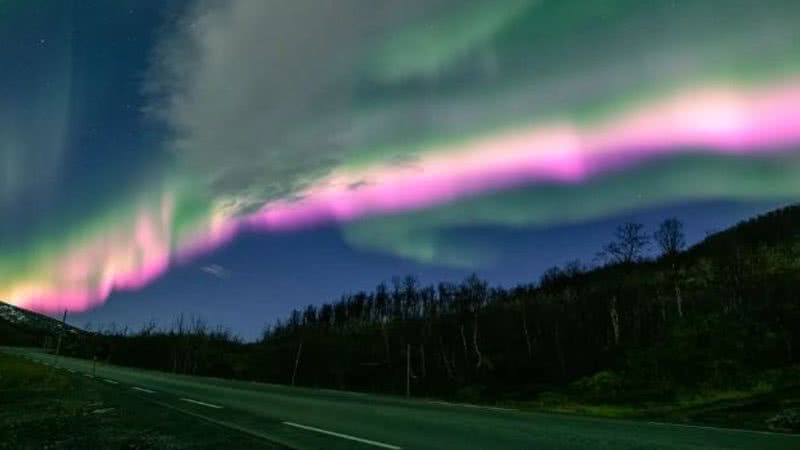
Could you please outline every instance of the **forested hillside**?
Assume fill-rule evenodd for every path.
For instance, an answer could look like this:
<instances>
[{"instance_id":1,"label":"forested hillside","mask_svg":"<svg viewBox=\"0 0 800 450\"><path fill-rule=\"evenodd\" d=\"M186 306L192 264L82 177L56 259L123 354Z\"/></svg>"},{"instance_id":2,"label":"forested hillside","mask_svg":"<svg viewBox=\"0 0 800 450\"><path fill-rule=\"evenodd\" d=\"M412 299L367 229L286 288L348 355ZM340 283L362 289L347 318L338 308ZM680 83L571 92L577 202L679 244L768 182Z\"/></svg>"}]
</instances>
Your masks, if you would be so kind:
<instances>
[{"instance_id":1,"label":"forested hillside","mask_svg":"<svg viewBox=\"0 0 800 450\"><path fill-rule=\"evenodd\" d=\"M388 284L379 284L373 291L348 293L336 301L295 311L291 316L269 326L257 343L241 343L223 328L212 329L203 320L178 318L169 331L148 327L135 333L119 330L75 336L64 346L70 353L117 363L175 372L321 387L391 393L405 393L407 369L410 365L412 395L436 396L474 401L527 400L544 391L563 390L579 393L584 399L602 401L666 400L685 389L746 387L755 382L791 383L787 369L800 361L800 207L789 207L742 223L685 251L680 221L667 219L658 230L645 230L639 224L623 224L604 247L590 270L577 261L547 271L538 282L509 289L493 287L474 275L459 284L420 285L413 277L397 278Z\"/></svg>"}]
</instances>

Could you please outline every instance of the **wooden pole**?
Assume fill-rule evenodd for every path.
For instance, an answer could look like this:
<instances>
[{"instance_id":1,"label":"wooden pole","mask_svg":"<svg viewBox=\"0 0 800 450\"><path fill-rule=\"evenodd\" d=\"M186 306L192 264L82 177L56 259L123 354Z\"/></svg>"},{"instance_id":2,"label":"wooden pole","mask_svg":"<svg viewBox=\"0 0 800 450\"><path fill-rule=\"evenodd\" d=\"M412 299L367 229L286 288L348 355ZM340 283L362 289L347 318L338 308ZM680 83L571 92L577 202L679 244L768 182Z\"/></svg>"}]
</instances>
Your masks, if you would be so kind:
<instances>
[{"instance_id":1,"label":"wooden pole","mask_svg":"<svg viewBox=\"0 0 800 450\"><path fill-rule=\"evenodd\" d=\"M65 322L67 314L67 310L65 310L62 318L61 327L57 342L56 353L56 357L58 357L60 353L60 351L62 340L63 335L65 331Z\"/></svg>"},{"instance_id":2,"label":"wooden pole","mask_svg":"<svg viewBox=\"0 0 800 450\"><path fill-rule=\"evenodd\" d=\"M63 336L66 329L65 321L67 314L66 308L62 317L61 328L58 336L55 355L54 367L60 367L60 352Z\"/></svg>"},{"instance_id":3,"label":"wooden pole","mask_svg":"<svg viewBox=\"0 0 800 450\"><path fill-rule=\"evenodd\" d=\"M54 368L60 366L59 362L59 357L62 339L65 329L65 322L67 314L67 310L65 310L62 318L61 327L58 337L57 342L55 356L53 363L53 365L49 368L47 377L45 382L45 386L49 388L49 383L53 373Z\"/></svg>"},{"instance_id":4,"label":"wooden pole","mask_svg":"<svg viewBox=\"0 0 800 450\"><path fill-rule=\"evenodd\" d=\"M407 346L407 371L406 376L407 374L406 385L406 397L410 399L410 391L411 369L411 346L409 343Z\"/></svg>"}]
</instances>

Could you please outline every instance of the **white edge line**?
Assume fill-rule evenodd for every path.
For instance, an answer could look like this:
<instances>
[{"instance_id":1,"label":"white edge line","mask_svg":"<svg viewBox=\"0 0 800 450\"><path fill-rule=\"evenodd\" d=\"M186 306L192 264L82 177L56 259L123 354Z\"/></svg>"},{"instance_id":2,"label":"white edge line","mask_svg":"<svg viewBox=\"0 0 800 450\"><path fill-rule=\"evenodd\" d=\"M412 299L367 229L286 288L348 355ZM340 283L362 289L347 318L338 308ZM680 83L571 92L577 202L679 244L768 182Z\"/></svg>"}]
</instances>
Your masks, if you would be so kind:
<instances>
[{"instance_id":1,"label":"white edge line","mask_svg":"<svg viewBox=\"0 0 800 450\"><path fill-rule=\"evenodd\" d=\"M754 430L707 426L686 424L663 422L649 421L648 424L654 425L678 427L702 429L720 431L724 431L740 433L747 433L769 435L775 435L791 437L800 437L800 434Z\"/></svg>"},{"instance_id":2,"label":"white edge line","mask_svg":"<svg viewBox=\"0 0 800 450\"><path fill-rule=\"evenodd\" d=\"M338 394L342 394L358 396L364 396L368 395L366 393L351 391L346 391L331 389L321 388L323 389L319 389L320 391L325 392Z\"/></svg>"},{"instance_id":3,"label":"white edge line","mask_svg":"<svg viewBox=\"0 0 800 450\"><path fill-rule=\"evenodd\" d=\"M114 384L115 385L119 383L113 380L108 379L104 379L105 382L110 384Z\"/></svg>"},{"instance_id":4,"label":"white edge line","mask_svg":"<svg viewBox=\"0 0 800 450\"><path fill-rule=\"evenodd\" d=\"M216 405L195 400L186 398L182 398L179 400L195 404L212 408L217 409L221 409L224 407Z\"/></svg>"},{"instance_id":5,"label":"white edge line","mask_svg":"<svg viewBox=\"0 0 800 450\"><path fill-rule=\"evenodd\" d=\"M138 391L150 394L154 394L156 392L151 390L135 386L133 386L132 389Z\"/></svg>"},{"instance_id":6,"label":"white edge line","mask_svg":"<svg viewBox=\"0 0 800 450\"><path fill-rule=\"evenodd\" d=\"M370 440L335 432L325 430L318 428L290 422L281 422L285 425L297 428L333 436L366 444L393 450L401 450L402 447Z\"/></svg>"},{"instance_id":7,"label":"white edge line","mask_svg":"<svg viewBox=\"0 0 800 450\"><path fill-rule=\"evenodd\" d=\"M432 404L448 406L453 406L469 408L480 409L496 410L501 411L510 411L512 412L519 411L518 409L499 407L486 406L480 405L460 403L456 403L441 401L428 401L428 403Z\"/></svg>"}]
</instances>

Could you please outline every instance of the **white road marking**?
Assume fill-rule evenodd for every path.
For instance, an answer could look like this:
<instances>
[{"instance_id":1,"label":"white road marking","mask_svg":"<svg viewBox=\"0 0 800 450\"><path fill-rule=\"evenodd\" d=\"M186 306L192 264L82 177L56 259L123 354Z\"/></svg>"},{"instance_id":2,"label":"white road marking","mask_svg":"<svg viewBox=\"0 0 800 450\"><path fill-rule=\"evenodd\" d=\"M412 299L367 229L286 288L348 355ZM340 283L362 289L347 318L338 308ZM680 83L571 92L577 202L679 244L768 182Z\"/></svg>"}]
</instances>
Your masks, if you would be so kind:
<instances>
[{"instance_id":1,"label":"white road marking","mask_svg":"<svg viewBox=\"0 0 800 450\"><path fill-rule=\"evenodd\" d=\"M224 407L216 405L215 405L208 403L191 399L185 398L181 398L180 400L191 403L208 407L217 409L221 409Z\"/></svg>"},{"instance_id":2,"label":"white road marking","mask_svg":"<svg viewBox=\"0 0 800 450\"><path fill-rule=\"evenodd\" d=\"M289 426L319 433L337 437L374 446L395 450L400 450L401 447L376 441L360 438L353 436L329 431L314 427L299 424L291 422L283 422L283 424Z\"/></svg>"},{"instance_id":3,"label":"white road marking","mask_svg":"<svg viewBox=\"0 0 800 450\"><path fill-rule=\"evenodd\" d=\"M428 401L428 403L433 404L449 406L455 406L468 408L483 409L503 411L517 411L519 410L511 408L495 407L478 405L472 404L458 403L454 403L442 401Z\"/></svg>"},{"instance_id":4,"label":"white road marking","mask_svg":"<svg viewBox=\"0 0 800 450\"><path fill-rule=\"evenodd\" d=\"M800 438L800 434L787 433L781 432L776 432L753 430L719 427L695 425L674 423L650 421L646 423L653 425L668 426L690 428L702 429L720 431L725 431L741 433L746 433L770 435L777 435Z\"/></svg>"},{"instance_id":5,"label":"white road marking","mask_svg":"<svg viewBox=\"0 0 800 450\"><path fill-rule=\"evenodd\" d=\"M151 390L135 386L131 389L146 393L150 394L154 394L156 392Z\"/></svg>"},{"instance_id":6,"label":"white road marking","mask_svg":"<svg viewBox=\"0 0 800 450\"><path fill-rule=\"evenodd\" d=\"M346 391L330 389L326 389L322 388L324 389L319 389L320 391L339 394L344 394L358 396L366 396L367 394L359 392L350 391Z\"/></svg>"},{"instance_id":7,"label":"white road marking","mask_svg":"<svg viewBox=\"0 0 800 450\"><path fill-rule=\"evenodd\" d=\"M269 436L249 428L244 427L231 423L212 418L192 411L157 401L152 402L156 404L168 409L176 411L217 425L241 432L242 433L274 443L279 443L286 446L286 444L274 438L274 436Z\"/></svg>"},{"instance_id":8,"label":"white road marking","mask_svg":"<svg viewBox=\"0 0 800 450\"><path fill-rule=\"evenodd\" d=\"M119 383L113 380L108 379L104 379L104 381L110 384L114 384L115 385Z\"/></svg>"}]
</instances>

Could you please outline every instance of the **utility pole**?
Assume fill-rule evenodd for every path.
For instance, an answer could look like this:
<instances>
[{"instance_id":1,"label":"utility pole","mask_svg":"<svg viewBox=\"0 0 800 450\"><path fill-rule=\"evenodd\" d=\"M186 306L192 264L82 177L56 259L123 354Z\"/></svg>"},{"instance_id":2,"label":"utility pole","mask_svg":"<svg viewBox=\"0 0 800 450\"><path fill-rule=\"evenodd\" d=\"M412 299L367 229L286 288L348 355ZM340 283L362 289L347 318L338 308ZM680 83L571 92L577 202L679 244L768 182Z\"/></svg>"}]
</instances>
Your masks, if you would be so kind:
<instances>
[{"instance_id":1,"label":"utility pole","mask_svg":"<svg viewBox=\"0 0 800 450\"><path fill-rule=\"evenodd\" d=\"M58 336L55 355L55 359L53 365L49 368L47 377L45 382L45 386L49 387L49 383L53 373L54 368L60 366L60 356L59 358L62 339L65 329L65 322L67 314L67 310L65 309L62 319L61 324L61 328Z\"/></svg>"},{"instance_id":2,"label":"utility pole","mask_svg":"<svg viewBox=\"0 0 800 450\"><path fill-rule=\"evenodd\" d=\"M410 399L410 392L411 370L411 345L407 343L407 371L406 376L407 374L406 385L406 397Z\"/></svg>"},{"instance_id":3,"label":"utility pole","mask_svg":"<svg viewBox=\"0 0 800 450\"><path fill-rule=\"evenodd\" d=\"M65 322L67 314L67 310L65 309L62 319L60 332L58 337L56 349L56 359L58 359L62 342L63 335L65 331Z\"/></svg>"}]
</instances>

